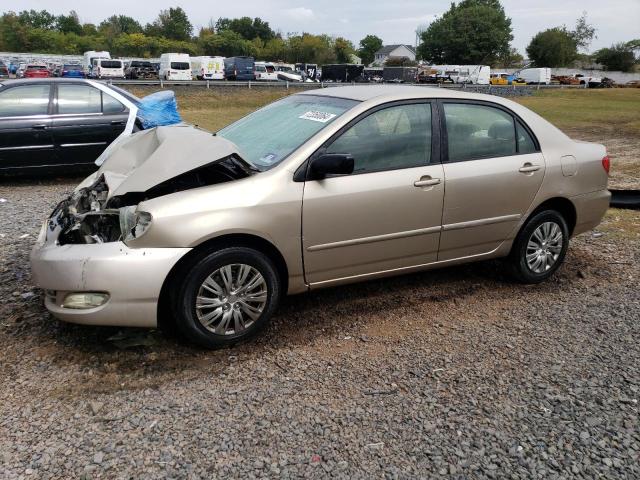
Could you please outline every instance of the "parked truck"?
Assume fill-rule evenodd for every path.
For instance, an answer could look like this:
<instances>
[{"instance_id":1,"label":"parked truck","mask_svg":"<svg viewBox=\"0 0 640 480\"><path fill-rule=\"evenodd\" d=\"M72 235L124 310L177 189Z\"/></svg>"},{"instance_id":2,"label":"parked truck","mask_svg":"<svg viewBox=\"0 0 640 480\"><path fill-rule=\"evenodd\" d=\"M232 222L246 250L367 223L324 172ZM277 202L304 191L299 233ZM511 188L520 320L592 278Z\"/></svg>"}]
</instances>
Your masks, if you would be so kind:
<instances>
[{"instance_id":1,"label":"parked truck","mask_svg":"<svg viewBox=\"0 0 640 480\"><path fill-rule=\"evenodd\" d=\"M218 56L210 57L212 56L200 56L198 57L191 57L191 69L193 78L200 80L224 80L224 57Z\"/></svg>"},{"instance_id":2,"label":"parked truck","mask_svg":"<svg viewBox=\"0 0 640 480\"><path fill-rule=\"evenodd\" d=\"M224 59L225 69L225 78L232 81L236 80L241 81L250 81L255 80L255 60L253 57L243 56L238 56L236 57L229 57Z\"/></svg>"},{"instance_id":3,"label":"parked truck","mask_svg":"<svg viewBox=\"0 0 640 480\"><path fill-rule=\"evenodd\" d=\"M549 85L551 82L551 68L526 68L514 73L516 73L528 84L540 84Z\"/></svg>"},{"instance_id":4,"label":"parked truck","mask_svg":"<svg viewBox=\"0 0 640 480\"><path fill-rule=\"evenodd\" d=\"M159 78L166 80L192 80L190 57L187 53L163 53L160 58L160 65Z\"/></svg>"},{"instance_id":5,"label":"parked truck","mask_svg":"<svg viewBox=\"0 0 640 480\"><path fill-rule=\"evenodd\" d=\"M357 64L329 64L322 66L322 74L321 78L323 82L327 81L334 82L360 82L365 81L363 77L364 66Z\"/></svg>"},{"instance_id":6,"label":"parked truck","mask_svg":"<svg viewBox=\"0 0 640 480\"><path fill-rule=\"evenodd\" d=\"M83 55L83 64L84 72L86 77L90 78L94 77L93 70L94 60L99 59L111 59L111 54L107 51L86 51Z\"/></svg>"}]
</instances>

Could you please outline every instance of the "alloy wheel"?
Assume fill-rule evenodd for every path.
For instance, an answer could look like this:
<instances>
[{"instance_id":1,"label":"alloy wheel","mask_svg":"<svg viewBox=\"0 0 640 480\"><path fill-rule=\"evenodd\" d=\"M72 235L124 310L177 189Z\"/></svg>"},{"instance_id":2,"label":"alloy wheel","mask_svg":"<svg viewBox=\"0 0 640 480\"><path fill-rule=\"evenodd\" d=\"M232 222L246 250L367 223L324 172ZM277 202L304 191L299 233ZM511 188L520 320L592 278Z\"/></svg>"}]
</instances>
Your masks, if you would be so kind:
<instances>
[{"instance_id":1,"label":"alloy wheel","mask_svg":"<svg viewBox=\"0 0 640 480\"><path fill-rule=\"evenodd\" d=\"M533 272L538 274L546 272L554 266L558 259L562 251L564 238L560 226L554 222L544 222L535 229L528 241L526 251L526 262L529 269Z\"/></svg>"},{"instance_id":2,"label":"alloy wheel","mask_svg":"<svg viewBox=\"0 0 640 480\"><path fill-rule=\"evenodd\" d=\"M235 335L250 327L261 315L266 305L268 296L268 289L266 281L262 274L254 267L244 264L229 264L219 268L205 278L199 289L195 303L195 310L197 318L203 327L216 335Z\"/></svg>"}]
</instances>

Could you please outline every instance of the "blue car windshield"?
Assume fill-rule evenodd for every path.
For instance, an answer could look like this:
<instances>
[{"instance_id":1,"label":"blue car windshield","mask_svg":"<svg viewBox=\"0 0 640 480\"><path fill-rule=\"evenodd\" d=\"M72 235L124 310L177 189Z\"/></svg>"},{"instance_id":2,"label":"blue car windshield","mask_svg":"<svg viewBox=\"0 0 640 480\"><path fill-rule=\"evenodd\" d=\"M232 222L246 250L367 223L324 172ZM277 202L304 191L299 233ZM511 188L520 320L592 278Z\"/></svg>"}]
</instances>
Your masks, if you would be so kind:
<instances>
[{"instance_id":1,"label":"blue car windshield","mask_svg":"<svg viewBox=\"0 0 640 480\"><path fill-rule=\"evenodd\" d=\"M218 135L234 143L238 148L242 157L261 170L267 170L274 167L313 136L358 103L357 101L332 97L309 95L292 95L268 105L237 121L217 132Z\"/></svg>"}]
</instances>

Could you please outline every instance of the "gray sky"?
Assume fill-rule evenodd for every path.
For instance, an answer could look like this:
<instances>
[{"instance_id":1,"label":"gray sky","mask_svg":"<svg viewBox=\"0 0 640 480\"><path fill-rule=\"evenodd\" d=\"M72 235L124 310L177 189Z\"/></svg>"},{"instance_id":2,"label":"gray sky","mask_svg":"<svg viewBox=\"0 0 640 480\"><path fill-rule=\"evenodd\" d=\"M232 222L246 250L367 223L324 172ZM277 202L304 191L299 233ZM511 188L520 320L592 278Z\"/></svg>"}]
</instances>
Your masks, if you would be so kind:
<instances>
[{"instance_id":1,"label":"gray sky","mask_svg":"<svg viewBox=\"0 0 640 480\"><path fill-rule=\"evenodd\" d=\"M10 8L15 10L30 9L45 9L56 14L65 13L72 9L77 11L82 21L96 23L115 13L132 16L143 24L153 20L160 9L180 5L187 13L196 28L207 25L210 18L247 16L260 17L268 21L273 29L284 33L305 31L346 37L356 44L367 34L376 34L387 43L415 43L415 29L420 24L427 24L448 9L450 2L446 0L397 1L389 0L323 0L305 1L269 0L245 0L225 2L205 2L201 0L157 0L153 2L124 0L110 0L95 2L72 0L22 0ZM591 45L590 51L618 42L640 37L640 0L536 0L531 2L524 0L501 0L506 12L512 20L514 38L513 45L523 53L532 36L540 30L565 24L572 28L577 18L586 10L589 22L597 27L597 37ZM7 6L0 6L0 10L8 10Z\"/></svg>"}]
</instances>

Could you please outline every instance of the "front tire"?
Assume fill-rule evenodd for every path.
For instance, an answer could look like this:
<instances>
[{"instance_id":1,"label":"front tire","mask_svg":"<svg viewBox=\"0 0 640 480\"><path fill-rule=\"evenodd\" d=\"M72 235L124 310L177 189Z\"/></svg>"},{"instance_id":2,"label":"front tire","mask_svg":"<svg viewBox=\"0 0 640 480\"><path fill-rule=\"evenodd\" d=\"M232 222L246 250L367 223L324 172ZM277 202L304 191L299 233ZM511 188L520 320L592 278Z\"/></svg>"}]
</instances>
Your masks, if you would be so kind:
<instances>
[{"instance_id":1,"label":"front tire","mask_svg":"<svg viewBox=\"0 0 640 480\"><path fill-rule=\"evenodd\" d=\"M515 241L508 259L512 273L516 280L528 284L534 284L539 283L551 277L564 261L569 243L569 230L565 219L560 213L554 210L543 210L531 217L520 231Z\"/></svg>"},{"instance_id":2,"label":"front tire","mask_svg":"<svg viewBox=\"0 0 640 480\"><path fill-rule=\"evenodd\" d=\"M231 247L204 254L186 266L174 285L172 299L173 312L179 330L191 341L207 348L217 348L234 344L252 337L262 330L267 324L277 307L280 295L280 280L273 262L264 254L251 248L241 247Z\"/></svg>"}]
</instances>

